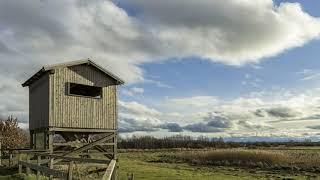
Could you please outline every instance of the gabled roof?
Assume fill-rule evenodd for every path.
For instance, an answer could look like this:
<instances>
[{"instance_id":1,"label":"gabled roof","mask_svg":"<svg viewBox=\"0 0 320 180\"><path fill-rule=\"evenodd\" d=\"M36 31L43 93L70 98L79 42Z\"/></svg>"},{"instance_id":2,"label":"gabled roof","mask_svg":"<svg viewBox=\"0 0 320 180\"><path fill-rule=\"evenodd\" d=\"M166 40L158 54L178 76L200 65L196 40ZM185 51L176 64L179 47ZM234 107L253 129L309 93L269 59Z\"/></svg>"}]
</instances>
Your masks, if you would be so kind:
<instances>
[{"instance_id":1,"label":"gabled roof","mask_svg":"<svg viewBox=\"0 0 320 180\"><path fill-rule=\"evenodd\" d=\"M116 81L118 85L123 84L124 84L124 81L117 76L110 72L106 70L106 69L95 63L88 58L88 59L74 61L63 63L51 65L48 65L44 66L36 73L21 85L24 87L28 86L30 85L41 77L45 73L55 69L63 67L67 67L85 64L88 64L93 66L105 74L111 77Z\"/></svg>"}]
</instances>

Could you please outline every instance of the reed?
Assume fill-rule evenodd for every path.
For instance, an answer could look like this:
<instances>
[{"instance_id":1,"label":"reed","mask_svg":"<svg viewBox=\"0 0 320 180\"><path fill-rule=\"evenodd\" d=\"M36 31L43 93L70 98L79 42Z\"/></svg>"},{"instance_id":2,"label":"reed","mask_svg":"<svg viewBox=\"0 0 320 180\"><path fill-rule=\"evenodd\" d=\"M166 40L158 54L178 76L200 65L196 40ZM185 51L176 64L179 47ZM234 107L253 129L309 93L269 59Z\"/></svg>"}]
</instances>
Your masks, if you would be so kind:
<instances>
[{"instance_id":1,"label":"reed","mask_svg":"<svg viewBox=\"0 0 320 180\"><path fill-rule=\"evenodd\" d=\"M320 165L320 152L305 152L297 151L263 150L234 149L216 149L218 150L199 151L179 152L164 154L161 157L162 161L167 162L180 162L189 163L195 165L206 165L231 166L250 167L273 168L278 168L285 169L283 168L294 169L317 169Z\"/></svg>"}]
</instances>

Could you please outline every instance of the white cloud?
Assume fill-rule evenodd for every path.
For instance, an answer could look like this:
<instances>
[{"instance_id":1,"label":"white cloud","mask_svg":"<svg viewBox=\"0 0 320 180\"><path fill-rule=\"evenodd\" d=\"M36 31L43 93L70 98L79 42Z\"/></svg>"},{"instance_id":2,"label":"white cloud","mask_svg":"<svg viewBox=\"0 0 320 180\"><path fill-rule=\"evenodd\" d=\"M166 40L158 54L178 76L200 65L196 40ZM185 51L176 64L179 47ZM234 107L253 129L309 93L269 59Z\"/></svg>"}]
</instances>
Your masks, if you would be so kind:
<instances>
[{"instance_id":1,"label":"white cloud","mask_svg":"<svg viewBox=\"0 0 320 180\"><path fill-rule=\"evenodd\" d=\"M127 88L122 90L122 94L126 95L127 96L132 96L132 97L136 95L140 95L144 93L144 89L139 87L133 87L131 88Z\"/></svg>"},{"instance_id":2,"label":"white cloud","mask_svg":"<svg viewBox=\"0 0 320 180\"><path fill-rule=\"evenodd\" d=\"M320 72L316 70L308 69L304 69L304 70L297 73L298 74L304 76L301 79L301 80L306 81L318 79L320 79Z\"/></svg>"},{"instance_id":3,"label":"white cloud","mask_svg":"<svg viewBox=\"0 0 320 180\"><path fill-rule=\"evenodd\" d=\"M208 108L211 108L209 107L217 104L217 98L212 96L192 96L194 97L178 98L167 98L163 104L166 108L171 109L171 108L179 110L192 109L204 110Z\"/></svg>"},{"instance_id":4,"label":"white cloud","mask_svg":"<svg viewBox=\"0 0 320 180\"><path fill-rule=\"evenodd\" d=\"M241 83L243 85L249 85L253 87L258 87L260 86L260 82L262 81L260 78L254 77L250 74L246 73L244 76L245 81L244 79Z\"/></svg>"},{"instance_id":5,"label":"white cloud","mask_svg":"<svg viewBox=\"0 0 320 180\"><path fill-rule=\"evenodd\" d=\"M153 84L160 88L169 88L167 89L173 88L173 86L166 84L160 81L149 79L145 79L144 82L145 83Z\"/></svg>"},{"instance_id":6,"label":"white cloud","mask_svg":"<svg viewBox=\"0 0 320 180\"><path fill-rule=\"evenodd\" d=\"M123 5L134 5L139 10L137 16L131 16L123 9L117 5L117 1L104 1L100 0L84 1L73 0L67 1L59 0L53 1L11 0L9 1L0 1L0 97L0 115L5 116L9 114L13 114L23 121L27 121L27 89L22 89L19 85L42 65L90 57L124 79L129 83L134 83L143 81L167 88L173 88L160 82L145 79L143 70L140 66L146 63L163 61L173 57L184 58L182 57L197 56L212 61L235 65L242 65L248 63L258 63L261 59L276 55L286 50L300 46L320 36L320 20L305 13L298 3L282 3L279 7L270 0L260 0L256 1L240 0L225 1L219 0L186 0L182 1L174 0L163 0L159 1L145 0L138 0L132 1L120 0ZM200 122L207 112L220 111L235 116L242 111L247 112L257 107L268 107L274 104L299 108L305 110L304 115L311 115L320 99L311 98L306 94L301 94L295 98L279 101L277 103L267 102L259 98L246 98L225 102L217 101L217 97L207 96L198 96L183 98L174 98L166 100L160 107L164 108L164 114L160 111L135 102L119 102L123 110L122 116L127 120L122 123L129 123L131 119L142 124L159 124L170 118L186 123L196 120ZM132 89L132 93L142 94L142 89Z\"/></svg>"},{"instance_id":7,"label":"white cloud","mask_svg":"<svg viewBox=\"0 0 320 180\"><path fill-rule=\"evenodd\" d=\"M140 94L144 93L144 89L142 88L134 87L130 89L135 93Z\"/></svg>"},{"instance_id":8,"label":"white cloud","mask_svg":"<svg viewBox=\"0 0 320 180\"><path fill-rule=\"evenodd\" d=\"M129 102L119 101L118 106L124 111L122 112L126 112L140 115L147 116L157 116L162 114L158 111L152 108L150 108L145 105L141 104L137 102Z\"/></svg>"},{"instance_id":9,"label":"white cloud","mask_svg":"<svg viewBox=\"0 0 320 180\"><path fill-rule=\"evenodd\" d=\"M135 82L144 80L144 71L138 66L148 62L165 60L171 57L182 57L197 56L227 64L239 65L252 62L257 62L262 58L272 56L294 47L301 46L311 40L320 36L320 20L309 15L303 11L298 3L282 3L279 7L270 0L248 1L241 0L225 1L198 0L200 1L187 0L183 1L175 0L152 1L148 0L138 0L132 1L120 0L121 4L136 6L139 11L137 16L129 16L125 10L117 6L117 1L110 1L94 0L89 2L73 0L67 2L62 0L52 1L33 1L29 0L22 2L13 0L0 2L0 53L1 59L6 59L0 70L5 73L9 69L26 69L24 73L19 73L18 80L23 80L30 71L41 64L48 64L60 61L67 61L87 57L91 57L99 63L114 71L128 82Z\"/></svg>"},{"instance_id":10,"label":"white cloud","mask_svg":"<svg viewBox=\"0 0 320 180\"><path fill-rule=\"evenodd\" d=\"M28 97L27 92L26 92L22 89L20 85L15 79L8 77L4 77L0 76L0 83L1 81L0 88L0 118L6 118L10 115L14 115L14 116L18 117L19 122L24 122L24 123L28 121L27 117L28 113Z\"/></svg>"},{"instance_id":11,"label":"white cloud","mask_svg":"<svg viewBox=\"0 0 320 180\"><path fill-rule=\"evenodd\" d=\"M180 57L191 56L198 56L212 60L228 64L237 65L253 62L258 62L260 59L276 55L288 49L301 46L311 40L320 36L320 20L305 13L299 3L294 3L284 2L279 5L274 4L272 0L261 0L257 1L237 0L228 1L220 0L197 0L199 1L187 0L182 1L176 0L164 0L160 1L140 0L131 1L125 0L120 1L136 7L143 12L138 14L138 20L146 24L149 29L160 37L161 41L167 44L168 49L173 50L168 52L174 56Z\"/></svg>"},{"instance_id":12,"label":"white cloud","mask_svg":"<svg viewBox=\"0 0 320 180\"><path fill-rule=\"evenodd\" d=\"M142 104L135 102L129 102L119 101L119 111L120 109L119 118L119 125L120 131L124 132L145 131L154 131L158 125L159 126L162 123L159 118L162 114L162 113L154 109Z\"/></svg>"},{"instance_id":13,"label":"white cloud","mask_svg":"<svg viewBox=\"0 0 320 180\"><path fill-rule=\"evenodd\" d=\"M308 126L318 126L320 114L318 113L320 105L319 89L313 89L302 92L282 91L274 91L250 93L249 95L230 100L225 100L210 96L201 96L178 98L168 99L164 102L161 102L156 111L158 111L157 115L153 116L157 121L145 127L153 127L155 131L160 132L159 128L169 129L166 125L169 123L174 125L173 128L183 129L185 133L192 131L194 135L200 135L199 133L206 133L202 135L213 136L245 135L252 136L258 135L263 136L271 136L275 135L282 136L295 137L304 136L303 134L307 132L315 135L317 130L308 128ZM302 121L307 123L300 124ZM164 124L161 126L158 124Z\"/></svg>"}]
</instances>

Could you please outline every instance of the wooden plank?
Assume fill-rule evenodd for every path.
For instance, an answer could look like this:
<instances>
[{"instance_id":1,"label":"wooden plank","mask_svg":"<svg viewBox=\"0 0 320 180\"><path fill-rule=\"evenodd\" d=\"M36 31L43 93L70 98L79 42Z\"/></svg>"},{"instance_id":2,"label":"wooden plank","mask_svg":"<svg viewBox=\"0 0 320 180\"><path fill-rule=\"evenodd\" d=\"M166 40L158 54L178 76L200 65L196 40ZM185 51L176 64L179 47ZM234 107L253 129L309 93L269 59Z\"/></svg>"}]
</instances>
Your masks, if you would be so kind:
<instances>
[{"instance_id":1,"label":"wooden plank","mask_svg":"<svg viewBox=\"0 0 320 180\"><path fill-rule=\"evenodd\" d=\"M73 142L67 142L65 143L53 143L54 146L79 146L79 145L81 146L91 144L89 143ZM100 143L96 145L105 146L113 146L116 144L114 143Z\"/></svg>"},{"instance_id":2,"label":"wooden plank","mask_svg":"<svg viewBox=\"0 0 320 180\"><path fill-rule=\"evenodd\" d=\"M55 96L55 98L52 109L54 110L50 124L51 127L70 128L78 128L107 129L115 129L111 125L115 118L108 118L107 113L113 109L108 108L107 103L115 100L109 99L112 96L106 96L105 91L108 87L116 86L115 81L111 78L100 72L90 66L84 65L76 65L78 66L67 67L63 67L56 69L56 73L50 77L54 83L53 87L52 96ZM87 85L93 85L103 87L103 94L101 99L89 98L70 96L66 93L66 83L71 83L75 83ZM113 87L112 91L115 90Z\"/></svg>"},{"instance_id":3,"label":"wooden plank","mask_svg":"<svg viewBox=\"0 0 320 180\"><path fill-rule=\"evenodd\" d=\"M112 158L117 159L117 135L115 135L115 137L113 139L114 144L113 149L114 157Z\"/></svg>"},{"instance_id":4,"label":"wooden plank","mask_svg":"<svg viewBox=\"0 0 320 180\"><path fill-rule=\"evenodd\" d=\"M30 135L29 139L30 137L29 145L30 149L34 149L35 148L34 145L34 131L32 130L30 130L29 135Z\"/></svg>"},{"instance_id":5,"label":"wooden plank","mask_svg":"<svg viewBox=\"0 0 320 180\"><path fill-rule=\"evenodd\" d=\"M66 179L71 180L72 180L73 172L73 168L74 162L72 161L69 162L68 171L68 178Z\"/></svg>"},{"instance_id":6,"label":"wooden plank","mask_svg":"<svg viewBox=\"0 0 320 180\"><path fill-rule=\"evenodd\" d=\"M97 155L112 154L112 155L115 154L111 151L101 151L97 152L89 151L90 152L85 152L77 153L77 155ZM53 155L60 155L60 156L67 151L54 151L55 154ZM41 153L35 155L39 155L46 156L52 154L48 152L46 153ZM48 163L48 161L44 161L42 162ZM64 155L63 157L65 157Z\"/></svg>"},{"instance_id":7,"label":"wooden plank","mask_svg":"<svg viewBox=\"0 0 320 180\"><path fill-rule=\"evenodd\" d=\"M2 166L2 137L0 137L0 166Z\"/></svg>"},{"instance_id":8,"label":"wooden plank","mask_svg":"<svg viewBox=\"0 0 320 180\"><path fill-rule=\"evenodd\" d=\"M115 153L108 151L104 151L106 152L91 152L79 153L79 155L112 155Z\"/></svg>"},{"instance_id":9,"label":"wooden plank","mask_svg":"<svg viewBox=\"0 0 320 180\"><path fill-rule=\"evenodd\" d=\"M9 166L10 168L13 164L13 161L12 163L13 159L12 161L13 157L13 156L12 152L10 152L9 157Z\"/></svg>"},{"instance_id":10,"label":"wooden plank","mask_svg":"<svg viewBox=\"0 0 320 180\"><path fill-rule=\"evenodd\" d=\"M30 163L30 154L27 154L26 161L26 163ZM27 166L26 169L26 174L30 174L30 167Z\"/></svg>"},{"instance_id":11,"label":"wooden plank","mask_svg":"<svg viewBox=\"0 0 320 180\"><path fill-rule=\"evenodd\" d=\"M51 175L55 177L57 177L66 178L67 176L68 175L64 172L56 170L51 169L44 166L39 166L34 164L21 161L18 162L18 163L29 168L37 171L41 171L43 173L47 175Z\"/></svg>"},{"instance_id":12,"label":"wooden plank","mask_svg":"<svg viewBox=\"0 0 320 180\"><path fill-rule=\"evenodd\" d=\"M97 140L89 144L83 146L74 150L64 154L64 156L67 155L79 153L85 150L87 150L101 143L114 137L116 135L114 134L110 134Z\"/></svg>"},{"instance_id":13,"label":"wooden plank","mask_svg":"<svg viewBox=\"0 0 320 180\"><path fill-rule=\"evenodd\" d=\"M49 163L49 168L52 169L53 169L54 158L50 158ZM53 178L52 174L51 176L50 174L49 179L52 180Z\"/></svg>"},{"instance_id":14,"label":"wooden plank","mask_svg":"<svg viewBox=\"0 0 320 180\"><path fill-rule=\"evenodd\" d=\"M72 151L66 153L61 156L66 156L79 153L86 150L90 149L98 144L110 139L114 137L116 135L114 134L110 134L106 136L97 140L96 141L89 144L76 149ZM61 161L62 160L58 160L54 162L54 164Z\"/></svg>"},{"instance_id":15,"label":"wooden plank","mask_svg":"<svg viewBox=\"0 0 320 180\"><path fill-rule=\"evenodd\" d=\"M96 149L105 155L105 157L109 158L110 159L114 159L114 154L116 153L112 152L108 152L107 150L100 146L95 146L94 148Z\"/></svg>"},{"instance_id":16,"label":"wooden plank","mask_svg":"<svg viewBox=\"0 0 320 180\"><path fill-rule=\"evenodd\" d=\"M116 160L111 160L111 161L107 169L106 170L106 171L102 179L103 180L111 180L112 175L114 171L116 163Z\"/></svg>"},{"instance_id":17,"label":"wooden plank","mask_svg":"<svg viewBox=\"0 0 320 180\"><path fill-rule=\"evenodd\" d=\"M41 156L37 156L37 165L40 166L41 166ZM41 171L37 170L37 173L36 176L38 180L40 177L40 172Z\"/></svg>"},{"instance_id":18,"label":"wooden plank","mask_svg":"<svg viewBox=\"0 0 320 180\"><path fill-rule=\"evenodd\" d=\"M18 163L18 173L21 174L22 172L22 165ZM20 153L18 156L18 162L21 161L22 161L22 156Z\"/></svg>"},{"instance_id":19,"label":"wooden plank","mask_svg":"<svg viewBox=\"0 0 320 180\"><path fill-rule=\"evenodd\" d=\"M106 164L110 163L110 160L94 159L87 159L83 158L71 157L64 156L54 155L47 155L45 156L57 159L60 159L68 161L76 161L89 163L93 163Z\"/></svg>"},{"instance_id":20,"label":"wooden plank","mask_svg":"<svg viewBox=\"0 0 320 180\"><path fill-rule=\"evenodd\" d=\"M47 127L49 116L49 76L50 75L46 74L39 79L39 80L34 83L30 85L29 90L29 119L30 119L29 126L30 130L33 130L39 128Z\"/></svg>"},{"instance_id":21,"label":"wooden plank","mask_svg":"<svg viewBox=\"0 0 320 180\"><path fill-rule=\"evenodd\" d=\"M54 152L53 151L53 133L51 132L47 132L48 142L47 140L48 144L48 148L50 153Z\"/></svg>"},{"instance_id":22,"label":"wooden plank","mask_svg":"<svg viewBox=\"0 0 320 180\"><path fill-rule=\"evenodd\" d=\"M43 152L46 152L46 150L18 150L20 154L21 153L26 153L31 154L35 154Z\"/></svg>"},{"instance_id":23,"label":"wooden plank","mask_svg":"<svg viewBox=\"0 0 320 180\"><path fill-rule=\"evenodd\" d=\"M99 129L83 128L66 128L56 127L53 127L49 128L49 131L55 131L60 132L58 131L65 132L84 132L101 133L111 133L117 131L114 129Z\"/></svg>"}]
</instances>

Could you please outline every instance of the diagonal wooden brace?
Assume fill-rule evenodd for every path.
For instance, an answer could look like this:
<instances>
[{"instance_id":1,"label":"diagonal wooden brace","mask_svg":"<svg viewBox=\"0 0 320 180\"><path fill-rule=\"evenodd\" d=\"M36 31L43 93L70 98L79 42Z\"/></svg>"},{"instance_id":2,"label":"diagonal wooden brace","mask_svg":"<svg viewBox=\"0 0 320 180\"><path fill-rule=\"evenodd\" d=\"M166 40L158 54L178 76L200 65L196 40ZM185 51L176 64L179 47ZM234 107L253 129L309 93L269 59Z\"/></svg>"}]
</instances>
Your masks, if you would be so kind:
<instances>
[{"instance_id":1,"label":"diagonal wooden brace","mask_svg":"<svg viewBox=\"0 0 320 180\"><path fill-rule=\"evenodd\" d=\"M91 143L75 149L72 151L66 153L60 156L66 156L79 153L86 150L90 149L95 146L110 139L115 137L115 134L113 133L111 134L110 134L95 141ZM53 165L54 164L57 163L63 160L61 159L54 161Z\"/></svg>"}]
</instances>

